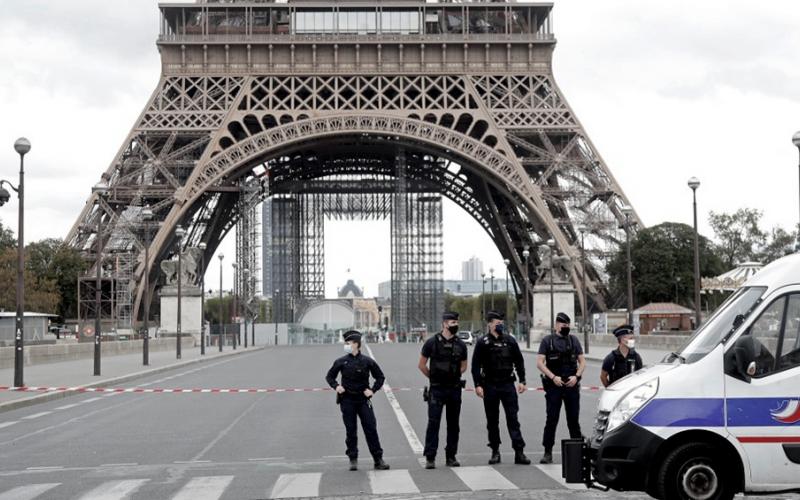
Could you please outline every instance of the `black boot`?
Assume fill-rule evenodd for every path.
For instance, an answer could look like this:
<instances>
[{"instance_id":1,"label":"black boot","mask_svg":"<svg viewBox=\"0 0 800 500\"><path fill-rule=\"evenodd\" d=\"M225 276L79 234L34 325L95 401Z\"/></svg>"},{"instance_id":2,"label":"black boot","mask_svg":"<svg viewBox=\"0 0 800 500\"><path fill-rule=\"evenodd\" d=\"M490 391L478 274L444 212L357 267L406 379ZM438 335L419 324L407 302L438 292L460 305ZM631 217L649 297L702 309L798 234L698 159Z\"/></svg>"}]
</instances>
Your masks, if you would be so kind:
<instances>
[{"instance_id":1,"label":"black boot","mask_svg":"<svg viewBox=\"0 0 800 500\"><path fill-rule=\"evenodd\" d=\"M426 457L426 463L425 468L428 469L435 469L435 457Z\"/></svg>"},{"instance_id":2,"label":"black boot","mask_svg":"<svg viewBox=\"0 0 800 500\"><path fill-rule=\"evenodd\" d=\"M384 462L382 458L376 458L374 462L374 469L377 470L386 470L390 469L390 466Z\"/></svg>"},{"instance_id":3,"label":"black boot","mask_svg":"<svg viewBox=\"0 0 800 500\"><path fill-rule=\"evenodd\" d=\"M523 450L516 450L515 453L515 458L514 463L518 465L529 465L531 464L531 460L523 453Z\"/></svg>"},{"instance_id":4,"label":"black boot","mask_svg":"<svg viewBox=\"0 0 800 500\"><path fill-rule=\"evenodd\" d=\"M459 463L455 456L451 456L453 457L447 457L446 460L446 466L451 467L460 467L460 461Z\"/></svg>"},{"instance_id":5,"label":"black boot","mask_svg":"<svg viewBox=\"0 0 800 500\"><path fill-rule=\"evenodd\" d=\"M550 449L545 449L544 455L543 456L539 463L542 464L551 464L553 460L552 457L552 450Z\"/></svg>"},{"instance_id":6,"label":"black boot","mask_svg":"<svg viewBox=\"0 0 800 500\"><path fill-rule=\"evenodd\" d=\"M489 465L493 465L497 464L501 462L501 456L499 450L492 450L492 454L490 459L488 462Z\"/></svg>"},{"instance_id":7,"label":"black boot","mask_svg":"<svg viewBox=\"0 0 800 500\"><path fill-rule=\"evenodd\" d=\"M350 466L349 470L352 471L357 471L358 469L358 459L356 458L350 458Z\"/></svg>"}]
</instances>

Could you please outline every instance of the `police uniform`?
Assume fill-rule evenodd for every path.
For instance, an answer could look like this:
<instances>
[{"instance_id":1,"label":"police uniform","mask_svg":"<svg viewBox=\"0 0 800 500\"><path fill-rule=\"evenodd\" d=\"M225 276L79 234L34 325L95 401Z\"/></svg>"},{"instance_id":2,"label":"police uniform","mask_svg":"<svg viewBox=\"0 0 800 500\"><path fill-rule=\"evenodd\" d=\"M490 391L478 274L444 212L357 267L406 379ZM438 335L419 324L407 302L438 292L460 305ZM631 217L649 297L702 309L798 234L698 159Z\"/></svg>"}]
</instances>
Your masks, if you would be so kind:
<instances>
[{"instance_id":1,"label":"police uniform","mask_svg":"<svg viewBox=\"0 0 800 500\"><path fill-rule=\"evenodd\" d=\"M442 413L446 408L446 418L447 432L445 452L448 466L457 466L456 456L458 448L462 388L461 377L461 363L467 360L467 348L465 343L454 335L447 340L442 333L438 333L426 341L421 350L421 355L429 359L430 387L428 402L428 422L426 431L424 455L428 462L428 467L432 468L438 447L438 438ZM445 313L442 320L458 320L458 313Z\"/></svg>"},{"instance_id":2,"label":"police uniform","mask_svg":"<svg viewBox=\"0 0 800 500\"><path fill-rule=\"evenodd\" d=\"M516 451L515 463L531 463L522 452L526 444L520 431L518 397L514 382L518 378L520 384L526 384L524 361L519 346L513 337L500 331L498 335L489 333L481 337L475 345L471 369L475 387L481 387L484 393L483 400L487 420L488 444L492 451L492 458L490 464L498 463L500 459L499 450L500 442L499 421L499 408L502 403L505 414L507 427L512 443L512 448ZM487 320L502 319L502 315L492 311L487 316Z\"/></svg>"},{"instance_id":3,"label":"police uniform","mask_svg":"<svg viewBox=\"0 0 800 500\"><path fill-rule=\"evenodd\" d=\"M545 450L545 457L542 463L546 463L547 457L551 455L555 440L556 429L559 421L562 401L565 409L570 438L578 438L582 436L579 422L580 402L580 377L574 387L558 386L550 379L542 375L542 379L546 402L546 422L544 430L542 443ZM583 354L582 346L576 336L568 334L553 333L543 338L537 354L545 356L545 363L548 369L565 383L572 376L577 376L578 364L578 357ZM570 323L570 319L565 313L559 313L556 320L563 323Z\"/></svg>"},{"instance_id":4,"label":"police uniform","mask_svg":"<svg viewBox=\"0 0 800 500\"><path fill-rule=\"evenodd\" d=\"M609 385L631 373L642 368L643 364L641 356L634 350L629 348L627 356L623 355L618 347L609 353L603 360L602 368L608 375L608 379ZM613 334L618 338L622 336L632 334L634 330L631 325L622 325L614 330Z\"/></svg>"},{"instance_id":5,"label":"police uniform","mask_svg":"<svg viewBox=\"0 0 800 500\"><path fill-rule=\"evenodd\" d=\"M376 428L376 421L371 400L364 395L364 391L369 388L375 393L380 390L385 380L384 375L375 360L361 353L359 348L359 353L355 355L351 353L338 358L328 372L326 378L328 385L334 389L338 386L337 377L341 372L341 384L346 391L336 400L339 402L343 420L346 430L346 455L351 459L351 470L355 470L355 462L358 458L357 435L357 419L360 419L362 428L371 454L374 460L376 468L389 468L382 460L383 454ZM361 334L355 330L345 333L344 341L358 341L360 346ZM374 380L371 388L368 382L371 374Z\"/></svg>"}]
</instances>

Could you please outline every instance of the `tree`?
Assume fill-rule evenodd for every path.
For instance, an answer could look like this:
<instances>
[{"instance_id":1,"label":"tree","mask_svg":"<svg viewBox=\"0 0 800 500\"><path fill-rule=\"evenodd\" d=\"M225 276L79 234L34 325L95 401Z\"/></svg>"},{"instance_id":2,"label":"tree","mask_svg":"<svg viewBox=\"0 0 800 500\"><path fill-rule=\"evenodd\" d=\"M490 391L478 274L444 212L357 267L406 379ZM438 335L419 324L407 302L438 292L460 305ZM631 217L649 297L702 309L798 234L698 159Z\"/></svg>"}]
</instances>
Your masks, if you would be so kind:
<instances>
[{"instance_id":1,"label":"tree","mask_svg":"<svg viewBox=\"0 0 800 500\"><path fill-rule=\"evenodd\" d=\"M794 252L797 239L797 232L788 232L782 228L777 226L772 228L767 239L767 243L760 249L756 255L756 260L765 264Z\"/></svg>"},{"instance_id":2,"label":"tree","mask_svg":"<svg viewBox=\"0 0 800 500\"><path fill-rule=\"evenodd\" d=\"M16 247L17 241L12 231L6 227L0 221L0 252L1 252L7 249Z\"/></svg>"},{"instance_id":3,"label":"tree","mask_svg":"<svg viewBox=\"0 0 800 500\"><path fill-rule=\"evenodd\" d=\"M632 237L631 244L632 279L635 305L641 306L651 302L676 302L687 305L694 306L694 228L684 224L666 222L643 230ZM624 304L627 296L627 264L626 245L623 241L619 249L608 264L609 284L613 296L620 297L619 305ZM701 235L699 239L700 269L701 276L715 276L725 271L724 266L711 241Z\"/></svg>"},{"instance_id":4,"label":"tree","mask_svg":"<svg viewBox=\"0 0 800 500\"><path fill-rule=\"evenodd\" d=\"M762 212L756 209L742 208L732 214L709 212L709 222L716 236L720 256L727 269L732 269L742 262L757 260L760 256L759 249L766 246L767 236L759 227Z\"/></svg>"},{"instance_id":5,"label":"tree","mask_svg":"<svg viewBox=\"0 0 800 500\"><path fill-rule=\"evenodd\" d=\"M24 292L25 310L29 311L52 314L57 314L60 296L55 282L51 280L37 278L30 269L25 269L24 274L25 288ZM0 303L0 309L11 311L16 310L17 251L13 249L6 249L0 253Z\"/></svg>"},{"instance_id":6,"label":"tree","mask_svg":"<svg viewBox=\"0 0 800 500\"><path fill-rule=\"evenodd\" d=\"M78 251L65 245L61 239L46 239L28 245L26 252L26 267L31 270L38 280L54 281L60 295L60 299L57 312L62 318L77 318L77 282L79 277L83 275L88 267L86 262Z\"/></svg>"}]
</instances>

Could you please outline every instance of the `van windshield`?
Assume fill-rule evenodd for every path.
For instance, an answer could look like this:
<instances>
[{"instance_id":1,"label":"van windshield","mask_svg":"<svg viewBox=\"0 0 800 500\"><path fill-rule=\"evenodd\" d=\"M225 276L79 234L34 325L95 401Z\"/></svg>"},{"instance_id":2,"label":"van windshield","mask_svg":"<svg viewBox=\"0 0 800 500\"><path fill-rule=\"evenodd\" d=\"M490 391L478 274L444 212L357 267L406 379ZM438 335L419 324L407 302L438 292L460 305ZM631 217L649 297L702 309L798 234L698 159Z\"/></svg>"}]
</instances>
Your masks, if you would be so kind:
<instances>
[{"instance_id":1,"label":"van windshield","mask_svg":"<svg viewBox=\"0 0 800 500\"><path fill-rule=\"evenodd\" d=\"M692 363L701 359L715 348L729 332L738 327L738 324L734 326L734 322L739 315L746 317L758 302L766 290L766 287L742 287L727 299L715 312L692 336L686 345L680 352L666 358L667 363L679 359L687 363Z\"/></svg>"}]
</instances>

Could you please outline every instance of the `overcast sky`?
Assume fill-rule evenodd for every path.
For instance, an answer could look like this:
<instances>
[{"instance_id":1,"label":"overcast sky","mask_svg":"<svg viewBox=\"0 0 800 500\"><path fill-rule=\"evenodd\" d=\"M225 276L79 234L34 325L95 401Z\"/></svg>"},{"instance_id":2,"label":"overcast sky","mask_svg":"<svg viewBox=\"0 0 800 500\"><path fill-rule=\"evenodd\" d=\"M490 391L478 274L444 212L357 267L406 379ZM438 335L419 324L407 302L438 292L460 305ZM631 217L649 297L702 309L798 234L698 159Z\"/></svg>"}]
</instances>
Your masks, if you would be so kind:
<instances>
[{"instance_id":1,"label":"overcast sky","mask_svg":"<svg viewBox=\"0 0 800 500\"><path fill-rule=\"evenodd\" d=\"M798 153L791 143L791 135L800 128L800 15L796 0L760 2L729 0L646 2L639 0L555 0L554 29L558 40L554 63L556 80L590 136L646 225L670 221L691 223L691 193L685 182L694 175L703 183L698 191L701 232L708 234L707 212L751 207L763 210L765 226L793 226L798 218ZM16 181L18 160L11 145L18 136L27 136L34 146L26 161L26 241L65 236L87 198L91 187L110 164L159 79L159 59L155 43L158 26L157 3L150 0L0 0L3 16L0 31L0 178ZM327 289L332 294L350 276L371 295L377 293L377 282L389 279L389 223L331 223L327 225L326 253ZM500 255L476 224L454 205L445 204L445 278L460 278L460 263L474 254L496 269L503 269ZM0 221L16 231L17 202L13 200L0 209ZM226 255L233 256L232 240L221 248ZM217 277L216 258L208 272Z\"/></svg>"}]
</instances>

